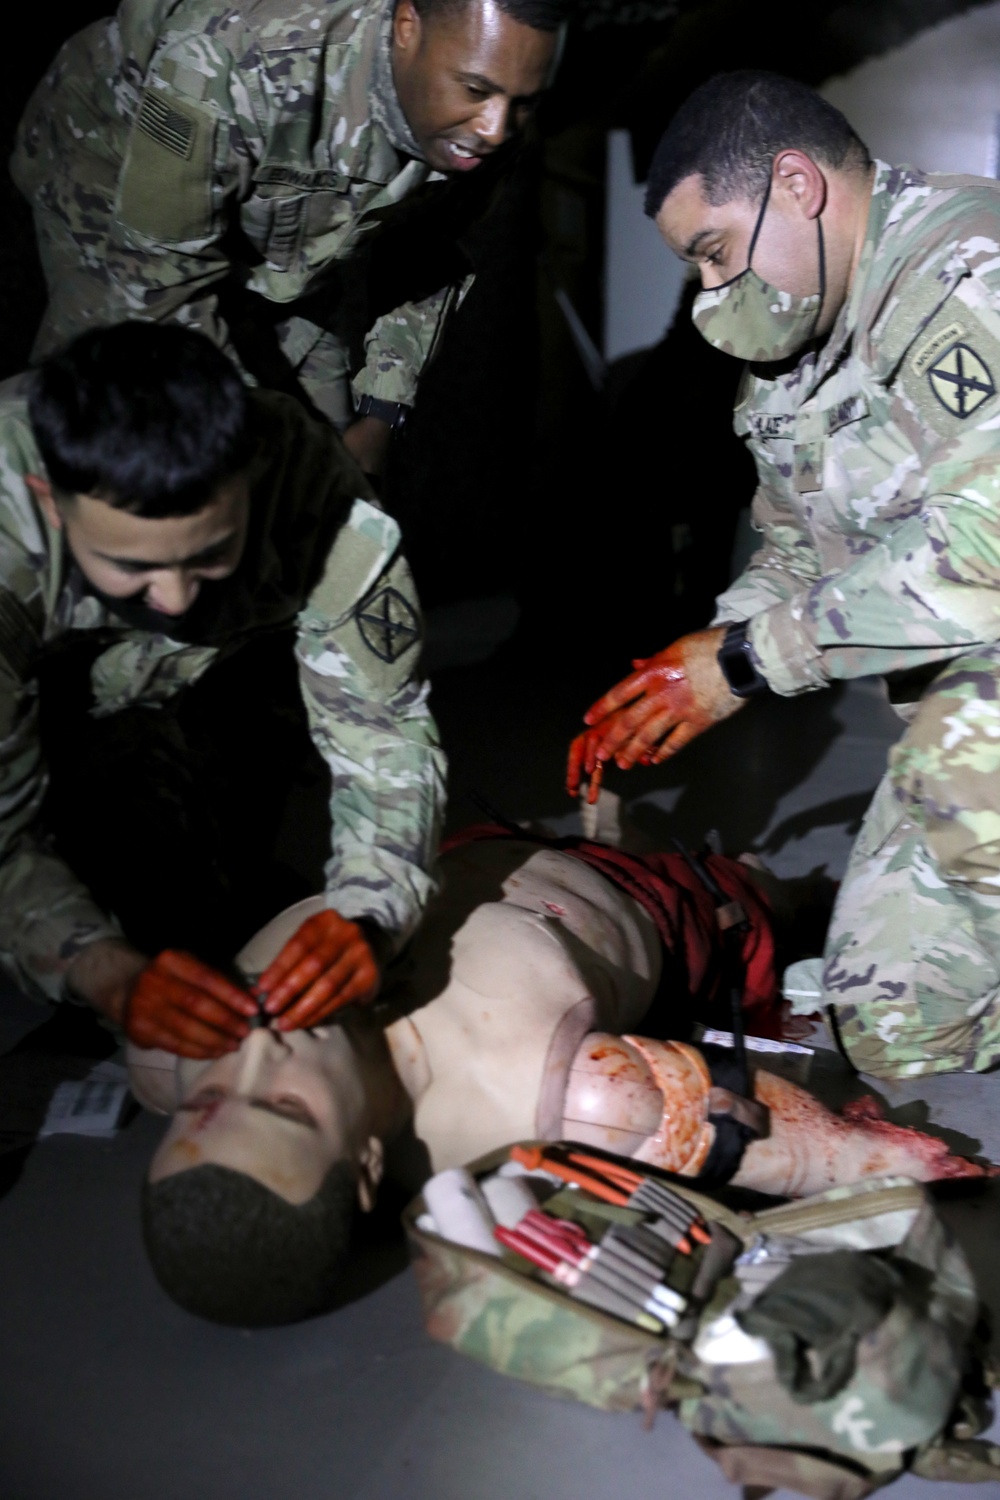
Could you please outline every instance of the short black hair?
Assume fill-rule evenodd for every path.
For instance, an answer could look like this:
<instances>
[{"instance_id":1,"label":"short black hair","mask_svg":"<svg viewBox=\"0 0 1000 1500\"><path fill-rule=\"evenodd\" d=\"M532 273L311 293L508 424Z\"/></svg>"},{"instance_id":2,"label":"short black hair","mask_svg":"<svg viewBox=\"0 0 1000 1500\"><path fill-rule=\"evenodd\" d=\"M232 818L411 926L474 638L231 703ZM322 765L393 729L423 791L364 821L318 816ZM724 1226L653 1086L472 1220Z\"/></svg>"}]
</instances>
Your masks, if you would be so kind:
<instances>
[{"instance_id":1,"label":"short black hair","mask_svg":"<svg viewBox=\"0 0 1000 1500\"><path fill-rule=\"evenodd\" d=\"M659 142L649 172L645 202L646 215L654 219L668 196L685 177L700 175L705 200L714 206L740 198L761 202L768 184L774 157L783 149L798 148L829 169L853 166L866 169L871 163L868 150L842 113L807 85L779 74L761 70L743 70L715 75L691 94L677 112Z\"/></svg>"},{"instance_id":2,"label":"short black hair","mask_svg":"<svg viewBox=\"0 0 1000 1500\"><path fill-rule=\"evenodd\" d=\"M574 7L573 0L497 0L498 7L516 21L531 28L547 32L555 32L569 21ZM413 0L414 7L421 16L460 12L466 9L474 0Z\"/></svg>"},{"instance_id":3,"label":"short black hair","mask_svg":"<svg viewBox=\"0 0 1000 1500\"><path fill-rule=\"evenodd\" d=\"M180 1306L195 1315L222 1324L249 1328L287 1324L328 1310L348 1253L356 1200L356 1179L350 1164L340 1160L332 1166L316 1194L300 1206L291 1203L247 1174L211 1163L183 1170L155 1183L144 1183L142 1195L142 1228L147 1255L160 1286Z\"/></svg>"},{"instance_id":4,"label":"short black hair","mask_svg":"<svg viewBox=\"0 0 1000 1500\"><path fill-rule=\"evenodd\" d=\"M220 485L245 470L255 452L248 392L232 361L202 334L179 326L134 321L85 332L45 362L33 378L28 398L29 419L50 484L63 497L91 495L139 516L155 519L195 514L209 504Z\"/></svg>"}]
</instances>

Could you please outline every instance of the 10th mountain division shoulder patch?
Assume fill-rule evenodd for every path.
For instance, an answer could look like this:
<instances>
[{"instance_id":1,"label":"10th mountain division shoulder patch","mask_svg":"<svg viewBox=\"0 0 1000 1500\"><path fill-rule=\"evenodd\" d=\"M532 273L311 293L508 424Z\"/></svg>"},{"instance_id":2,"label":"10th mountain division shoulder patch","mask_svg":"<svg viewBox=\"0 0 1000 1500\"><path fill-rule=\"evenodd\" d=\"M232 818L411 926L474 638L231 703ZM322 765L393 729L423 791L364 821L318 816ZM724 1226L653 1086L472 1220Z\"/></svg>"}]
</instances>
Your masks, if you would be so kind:
<instances>
[{"instance_id":1,"label":"10th mountain division shoulder patch","mask_svg":"<svg viewBox=\"0 0 1000 1500\"><path fill-rule=\"evenodd\" d=\"M367 647L383 662L393 664L419 639L421 632L418 616L406 597L392 586L385 586L359 604L354 612L359 632Z\"/></svg>"},{"instance_id":2,"label":"10th mountain division shoulder patch","mask_svg":"<svg viewBox=\"0 0 1000 1500\"><path fill-rule=\"evenodd\" d=\"M964 419L972 415L988 400L996 394L996 388L991 371L983 359L967 343L957 342L945 350L927 369L927 377L932 391L937 399L951 415Z\"/></svg>"}]
</instances>

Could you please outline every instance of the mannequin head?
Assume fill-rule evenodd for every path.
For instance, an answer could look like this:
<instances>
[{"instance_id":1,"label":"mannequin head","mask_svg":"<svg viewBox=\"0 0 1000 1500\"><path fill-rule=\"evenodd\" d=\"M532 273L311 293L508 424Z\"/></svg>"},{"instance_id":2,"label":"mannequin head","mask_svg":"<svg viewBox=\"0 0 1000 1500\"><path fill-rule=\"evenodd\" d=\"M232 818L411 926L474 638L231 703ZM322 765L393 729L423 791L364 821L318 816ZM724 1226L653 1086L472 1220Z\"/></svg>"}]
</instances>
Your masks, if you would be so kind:
<instances>
[{"instance_id":1,"label":"mannequin head","mask_svg":"<svg viewBox=\"0 0 1000 1500\"><path fill-rule=\"evenodd\" d=\"M383 1169L383 1140L395 1130L404 1102L380 1028L363 1015L347 1015L340 1025L282 1034L263 1028L251 1032L238 1051L211 1062L191 1080L151 1164L143 1195L144 1238L152 1266L165 1291L189 1311L216 1321L251 1327L286 1322L318 1312L331 1303L339 1271L347 1254L355 1205L371 1210Z\"/></svg>"}]
</instances>

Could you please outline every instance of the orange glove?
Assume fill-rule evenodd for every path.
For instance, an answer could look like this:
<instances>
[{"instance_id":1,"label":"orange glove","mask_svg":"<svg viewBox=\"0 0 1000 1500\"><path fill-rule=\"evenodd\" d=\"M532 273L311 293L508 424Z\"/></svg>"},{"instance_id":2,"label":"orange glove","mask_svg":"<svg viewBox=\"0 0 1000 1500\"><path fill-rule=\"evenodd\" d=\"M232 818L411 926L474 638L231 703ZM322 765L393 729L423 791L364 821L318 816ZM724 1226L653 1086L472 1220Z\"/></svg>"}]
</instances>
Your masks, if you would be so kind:
<instances>
[{"instance_id":1,"label":"orange glove","mask_svg":"<svg viewBox=\"0 0 1000 1500\"><path fill-rule=\"evenodd\" d=\"M314 1026L345 1005L371 1001L378 992L381 975L372 947L362 927L329 908L306 919L263 973L254 988L254 993L265 998L264 1012L277 1018L274 1029L286 1031Z\"/></svg>"},{"instance_id":2,"label":"orange glove","mask_svg":"<svg viewBox=\"0 0 1000 1500\"><path fill-rule=\"evenodd\" d=\"M250 1030L248 1022L259 1010L251 995L228 980L225 976L186 952L166 950L145 966L134 983L125 1007L124 1026L129 1039L142 1048L160 1047L181 1056L206 1060L236 1050Z\"/></svg>"},{"instance_id":3,"label":"orange glove","mask_svg":"<svg viewBox=\"0 0 1000 1500\"><path fill-rule=\"evenodd\" d=\"M637 764L660 764L707 728L736 712L747 701L733 694L718 664L717 655L725 633L724 626L686 635L651 658L633 661L634 672L600 698L583 717L589 728L575 738L569 749L566 786L570 795L577 796L584 773L590 780L589 802L596 800L604 764L613 759L622 770Z\"/></svg>"}]
</instances>

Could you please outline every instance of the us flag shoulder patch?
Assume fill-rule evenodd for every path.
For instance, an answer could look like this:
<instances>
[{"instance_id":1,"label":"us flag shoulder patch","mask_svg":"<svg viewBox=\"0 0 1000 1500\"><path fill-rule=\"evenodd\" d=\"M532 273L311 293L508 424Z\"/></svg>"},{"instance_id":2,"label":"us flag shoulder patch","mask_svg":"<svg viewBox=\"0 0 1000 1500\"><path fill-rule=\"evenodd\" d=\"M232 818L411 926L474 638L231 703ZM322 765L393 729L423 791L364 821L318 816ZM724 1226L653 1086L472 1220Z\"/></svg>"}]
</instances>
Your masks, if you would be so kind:
<instances>
[{"instance_id":1,"label":"us flag shoulder patch","mask_svg":"<svg viewBox=\"0 0 1000 1500\"><path fill-rule=\"evenodd\" d=\"M155 92L147 91L143 99L137 122L137 127L167 150L184 159L190 159L197 127L196 122L161 98Z\"/></svg>"}]
</instances>

